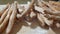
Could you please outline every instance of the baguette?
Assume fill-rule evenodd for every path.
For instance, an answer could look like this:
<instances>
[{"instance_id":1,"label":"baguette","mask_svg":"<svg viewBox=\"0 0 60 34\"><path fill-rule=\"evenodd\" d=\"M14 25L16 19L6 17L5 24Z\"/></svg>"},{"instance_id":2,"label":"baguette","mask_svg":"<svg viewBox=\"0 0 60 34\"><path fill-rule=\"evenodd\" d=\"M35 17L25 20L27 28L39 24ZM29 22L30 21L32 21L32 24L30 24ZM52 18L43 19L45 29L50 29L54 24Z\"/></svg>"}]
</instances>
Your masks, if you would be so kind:
<instances>
[{"instance_id":1,"label":"baguette","mask_svg":"<svg viewBox=\"0 0 60 34\"><path fill-rule=\"evenodd\" d=\"M41 15L38 13L37 15L37 19L41 22L41 26L44 26L45 24L43 19Z\"/></svg>"},{"instance_id":2,"label":"baguette","mask_svg":"<svg viewBox=\"0 0 60 34\"><path fill-rule=\"evenodd\" d=\"M0 25L2 23L8 12L10 8L10 6L7 10L6 8L6 12L5 10L0 19Z\"/></svg>"},{"instance_id":3,"label":"baguette","mask_svg":"<svg viewBox=\"0 0 60 34\"><path fill-rule=\"evenodd\" d=\"M50 9L56 12L58 11L47 2L43 1L41 2L45 4L50 8Z\"/></svg>"},{"instance_id":4,"label":"baguette","mask_svg":"<svg viewBox=\"0 0 60 34\"><path fill-rule=\"evenodd\" d=\"M10 16L12 12L12 11L11 7L7 15L0 26L0 32L1 34L2 30L3 32L6 27L8 23Z\"/></svg>"},{"instance_id":5,"label":"baguette","mask_svg":"<svg viewBox=\"0 0 60 34\"><path fill-rule=\"evenodd\" d=\"M9 3L5 6L7 7L3 7L5 8L0 11L0 16L8 9L9 5Z\"/></svg>"},{"instance_id":6,"label":"baguette","mask_svg":"<svg viewBox=\"0 0 60 34\"><path fill-rule=\"evenodd\" d=\"M45 15L45 17L55 20L60 20L60 16L51 15L47 14L49 15Z\"/></svg>"},{"instance_id":7,"label":"baguette","mask_svg":"<svg viewBox=\"0 0 60 34\"><path fill-rule=\"evenodd\" d=\"M16 5L16 2L14 2L15 4L13 5L13 9L14 8L9 20L9 23L6 30L6 34L9 34L10 33L13 26L14 25L17 13Z\"/></svg>"},{"instance_id":8,"label":"baguette","mask_svg":"<svg viewBox=\"0 0 60 34\"><path fill-rule=\"evenodd\" d=\"M55 8L50 5L48 5L50 4L43 1L40 1L39 3L39 0L38 1L38 5L44 9L45 10L47 10L44 12L55 15L60 15L60 12L55 9ZM44 4L46 5L43 5ZM48 6L48 7L47 8L47 6Z\"/></svg>"},{"instance_id":9,"label":"baguette","mask_svg":"<svg viewBox=\"0 0 60 34\"><path fill-rule=\"evenodd\" d=\"M43 16L45 15L40 14L40 15L43 19L45 23L49 26L52 24L53 24L53 20L49 20L45 17Z\"/></svg>"},{"instance_id":10,"label":"baguette","mask_svg":"<svg viewBox=\"0 0 60 34\"><path fill-rule=\"evenodd\" d=\"M20 15L23 16L30 12L30 9L33 9L34 7L35 0L32 0L31 5L30 3L29 7Z\"/></svg>"},{"instance_id":11,"label":"baguette","mask_svg":"<svg viewBox=\"0 0 60 34\"><path fill-rule=\"evenodd\" d=\"M48 14L55 15L56 15L60 16L60 12L56 12L46 9L44 12Z\"/></svg>"}]
</instances>

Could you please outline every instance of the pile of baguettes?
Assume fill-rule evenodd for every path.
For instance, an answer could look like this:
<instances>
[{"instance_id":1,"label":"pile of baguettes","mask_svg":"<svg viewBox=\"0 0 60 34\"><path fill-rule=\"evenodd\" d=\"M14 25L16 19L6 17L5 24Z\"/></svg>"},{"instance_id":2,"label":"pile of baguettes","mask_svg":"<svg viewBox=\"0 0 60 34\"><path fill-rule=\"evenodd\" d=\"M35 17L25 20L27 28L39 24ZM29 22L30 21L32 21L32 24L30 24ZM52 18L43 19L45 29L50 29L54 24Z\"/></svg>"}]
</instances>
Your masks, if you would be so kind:
<instances>
[{"instance_id":1,"label":"pile of baguettes","mask_svg":"<svg viewBox=\"0 0 60 34\"><path fill-rule=\"evenodd\" d=\"M6 28L6 34L9 34L15 22L20 21L18 22L25 21L32 22L36 19L37 22L38 20L37 24L39 22L42 27L46 27L45 26L49 27L53 27L60 28L60 3L55 1L50 1L48 2L36 0L37 1L33 0L32 0L30 4L27 6L29 6L26 10L24 6L20 7L19 8L19 4L15 1L14 3L10 4L8 3L6 7L7 8L5 8L1 11L0 12L0 17L1 15L0 20L0 33L2 33ZM17 25L18 25L18 24L17 23Z\"/></svg>"}]
</instances>

